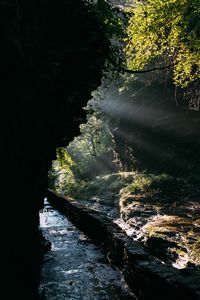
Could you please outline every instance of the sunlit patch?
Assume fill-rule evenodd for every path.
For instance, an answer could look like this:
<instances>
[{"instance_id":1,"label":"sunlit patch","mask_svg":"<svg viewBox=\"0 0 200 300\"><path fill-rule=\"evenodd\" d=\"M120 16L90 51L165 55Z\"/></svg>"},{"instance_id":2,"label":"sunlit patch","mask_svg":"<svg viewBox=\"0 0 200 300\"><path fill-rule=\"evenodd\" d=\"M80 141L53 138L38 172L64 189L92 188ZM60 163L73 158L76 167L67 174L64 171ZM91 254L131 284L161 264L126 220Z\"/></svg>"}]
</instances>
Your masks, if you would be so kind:
<instances>
[{"instance_id":1,"label":"sunlit patch","mask_svg":"<svg viewBox=\"0 0 200 300\"><path fill-rule=\"evenodd\" d=\"M168 247L168 252L175 257L177 255L177 259L171 264L175 267L181 269L187 267L188 263L192 263L197 266L200 265L200 256L198 252L200 248L200 244L199 231L196 227L196 222L194 222L186 216L181 217L176 215L157 215L151 219L147 224L143 226L142 230L144 235L148 238L151 237L158 238L162 238L165 240L176 243L176 247Z\"/></svg>"},{"instance_id":2,"label":"sunlit patch","mask_svg":"<svg viewBox=\"0 0 200 300\"><path fill-rule=\"evenodd\" d=\"M179 252L179 256L178 259L174 262L172 264L173 267L178 269L182 269L186 268L189 261L189 257L187 253L183 253L182 256Z\"/></svg>"},{"instance_id":3,"label":"sunlit patch","mask_svg":"<svg viewBox=\"0 0 200 300\"><path fill-rule=\"evenodd\" d=\"M83 270L81 269L73 269L69 270L63 270L62 273L67 274L74 274L83 272Z\"/></svg>"}]
</instances>

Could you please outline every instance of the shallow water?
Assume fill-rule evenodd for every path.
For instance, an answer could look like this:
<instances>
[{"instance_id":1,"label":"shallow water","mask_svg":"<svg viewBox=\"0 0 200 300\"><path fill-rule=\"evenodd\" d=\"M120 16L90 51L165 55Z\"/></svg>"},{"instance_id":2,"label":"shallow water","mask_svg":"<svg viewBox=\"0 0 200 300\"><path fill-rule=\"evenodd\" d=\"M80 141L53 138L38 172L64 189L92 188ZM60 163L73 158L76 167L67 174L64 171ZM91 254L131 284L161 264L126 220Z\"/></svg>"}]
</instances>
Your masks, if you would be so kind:
<instances>
[{"instance_id":1,"label":"shallow water","mask_svg":"<svg viewBox=\"0 0 200 300\"><path fill-rule=\"evenodd\" d=\"M39 292L41 299L50 300L70 300L81 299L85 300L128 299L136 299L127 286L124 280L122 273L114 267L108 264L105 256L101 251L101 249L96 246L81 232L74 227L72 223L67 220L67 218L56 211L46 202L45 208L40 214L40 225L45 237L51 241L52 245L52 249L45 255L41 271L41 281L39 289Z\"/></svg>"}]
</instances>

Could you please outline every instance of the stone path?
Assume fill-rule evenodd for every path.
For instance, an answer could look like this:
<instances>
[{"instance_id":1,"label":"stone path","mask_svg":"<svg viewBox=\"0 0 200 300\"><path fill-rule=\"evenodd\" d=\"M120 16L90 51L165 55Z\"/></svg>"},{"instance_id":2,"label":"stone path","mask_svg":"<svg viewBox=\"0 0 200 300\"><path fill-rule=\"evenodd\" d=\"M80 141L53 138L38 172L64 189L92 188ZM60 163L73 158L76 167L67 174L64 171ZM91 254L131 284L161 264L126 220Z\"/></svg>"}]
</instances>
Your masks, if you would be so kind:
<instances>
[{"instance_id":1,"label":"stone path","mask_svg":"<svg viewBox=\"0 0 200 300\"><path fill-rule=\"evenodd\" d=\"M87 237L70 223L65 216L63 216L52 208L47 202L44 209L40 214L40 225L46 238L50 240L52 244L52 250L45 255L41 271L41 281L39 289L40 298L43 300L93 300L136 299L127 286L124 280L122 273L114 267L108 264L104 255L98 247L93 244Z\"/></svg>"}]
</instances>

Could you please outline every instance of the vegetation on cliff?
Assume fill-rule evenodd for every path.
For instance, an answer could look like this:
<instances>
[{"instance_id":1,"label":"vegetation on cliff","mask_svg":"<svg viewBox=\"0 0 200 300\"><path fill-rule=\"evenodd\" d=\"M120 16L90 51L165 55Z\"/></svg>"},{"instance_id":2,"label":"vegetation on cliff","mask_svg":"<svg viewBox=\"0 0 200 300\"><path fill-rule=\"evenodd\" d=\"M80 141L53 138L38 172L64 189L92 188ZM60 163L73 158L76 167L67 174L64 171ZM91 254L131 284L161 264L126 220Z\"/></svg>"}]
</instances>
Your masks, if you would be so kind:
<instances>
[{"instance_id":1,"label":"vegetation on cliff","mask_svg":"<svg viewBox=\"0 0 200 300\"><path fill-rule=\"evenodd\" d=\"M140 70L152 63L154 67L168 68L173 67L173 77L175 84L183 87L187 86L200 78L200 25L199 20L200 6L198 0L160 0L140 1L135 0L132 8L127 9L130 15L127 32L125 52L127 59L127 64L130 69L136 70Z\"/></svg>"},{"instance_id":2,"label":"vegetation on cliff","mask_svg":"<svg viewBox=\"0 0 200 300\"><path fill-rule=\"evenodd\" d=\"M113 7L108 4L114 1L99 1L92 9L97 11L104 28L111 41L111 58L106 62L104 75L101 86L92 93L92 98L85 108L88 122L80 126L81 135L75 138L68 146L57 151L57 159L53 163L52 168L49 172L49 183L51 188L55 188L58 192L78 199L87 205L106 212L111 218L116 218L120 215L125 222L133 228L133 237L142 241L159 257L165 261L172 261L180 267L184 267L189 263L199 265L198 249L199 217L200 140L199 131L200 127L199 70L200 63L199 18L200 7L198 1L184 0L152 0L148 1L126 1L126 5ZM166 255L155 252L156 247L165 249Z\"/></svg>"}]
</instances>

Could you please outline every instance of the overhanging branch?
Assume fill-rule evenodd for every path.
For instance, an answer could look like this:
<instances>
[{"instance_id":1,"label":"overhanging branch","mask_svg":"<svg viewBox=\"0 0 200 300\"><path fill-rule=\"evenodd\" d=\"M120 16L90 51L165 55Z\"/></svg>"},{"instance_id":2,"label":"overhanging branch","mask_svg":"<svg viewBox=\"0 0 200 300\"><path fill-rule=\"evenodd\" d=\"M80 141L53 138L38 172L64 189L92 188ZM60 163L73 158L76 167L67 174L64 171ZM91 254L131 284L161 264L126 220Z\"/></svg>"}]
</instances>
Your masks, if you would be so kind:
<instances>
[{"instance_id":1,"label":"overhanging branch","mask_svg":"<svg viewBox=\"0 0 200 300\"><path fill-rule=\"evenodd\" d=\"M132 70L124 68L119 68L118 71L121 71L127 73L134 74L141 73L145 73L158 70L162 70L170 68L174 66L175 64L176 63L168 65L167 66L157 67L152 68L145 70Z\"/></svg>"}]
</instances>

